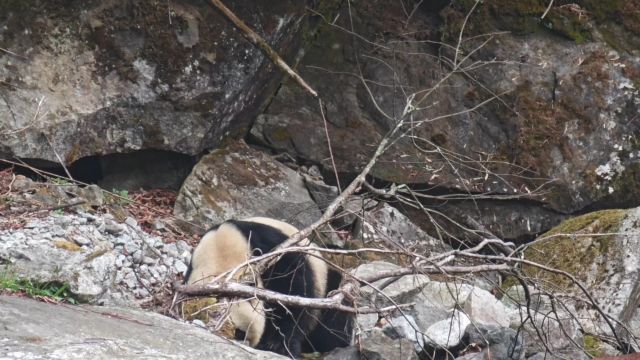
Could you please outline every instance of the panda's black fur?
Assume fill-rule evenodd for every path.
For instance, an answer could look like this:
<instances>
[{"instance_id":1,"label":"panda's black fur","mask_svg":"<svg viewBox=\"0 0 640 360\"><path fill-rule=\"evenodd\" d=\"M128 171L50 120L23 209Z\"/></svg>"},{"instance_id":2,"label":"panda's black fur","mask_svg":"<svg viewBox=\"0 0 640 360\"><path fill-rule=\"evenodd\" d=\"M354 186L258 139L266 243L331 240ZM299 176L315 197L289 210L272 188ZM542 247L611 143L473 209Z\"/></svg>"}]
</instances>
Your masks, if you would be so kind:
<instances>
[{"instance_id":1,"label":"panda's black fur","mask_svg":"<svg viewBox=\"0 0 640 360\"><path fill-rule=\"evenodd\" d=\"M285 307L276 303L265 303L255 300L250 303L241 303L231 309L231 317L237 327L236 336L247 339L251 345L259 349L271 351L284 355L299 358L302 352L329 351L336 347L348 346L351 340L352 324L352 315L343 312L327 309L322 311L291 306ZM269 252L299 230L286 223L273 219L256 217L242 220L229 220L210 229L203 237L194 252L185 280L189 284L209 281L213 277L225 272L244 262L249 257ZM270 290L291 295L307 297L325 297L327 293L338 288L341 280L340 273L327 267L324 261L315 256L310 256L304 253L287 253L258 278L258 285ZM298 245L309 245L309 240L305 239Z\"/></svg>"}]
</instances>

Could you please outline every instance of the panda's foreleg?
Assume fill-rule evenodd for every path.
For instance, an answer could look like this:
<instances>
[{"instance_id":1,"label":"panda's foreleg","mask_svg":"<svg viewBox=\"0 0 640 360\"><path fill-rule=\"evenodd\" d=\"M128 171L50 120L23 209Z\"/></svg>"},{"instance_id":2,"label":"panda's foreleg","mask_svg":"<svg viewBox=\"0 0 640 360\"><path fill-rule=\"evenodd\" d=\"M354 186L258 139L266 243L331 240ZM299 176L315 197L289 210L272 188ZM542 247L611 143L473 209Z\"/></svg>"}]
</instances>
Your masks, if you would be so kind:
<instances>
[{"instance_id":1,"label":"panda's foreleg","mask_svg":"<svg viewBox=\"0 0 640 360\"><path fill-rule=\"evenodd\" d=\"M302 351L302 345L306 336L309 317L304 309L289 307L285 307L279 304L270 304L269 319L260 343L257 347L259 349L271 351L287 356L295 358L300 358Z\"/></svg>"}]
</instances>

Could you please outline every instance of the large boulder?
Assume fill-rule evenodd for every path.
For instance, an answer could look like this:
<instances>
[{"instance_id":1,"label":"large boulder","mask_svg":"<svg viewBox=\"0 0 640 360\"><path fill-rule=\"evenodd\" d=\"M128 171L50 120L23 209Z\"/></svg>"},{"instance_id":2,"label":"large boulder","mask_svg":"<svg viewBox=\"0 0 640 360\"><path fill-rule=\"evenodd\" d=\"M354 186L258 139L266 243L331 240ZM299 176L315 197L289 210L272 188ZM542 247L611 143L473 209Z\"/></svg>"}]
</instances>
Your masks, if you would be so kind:
<instances>
[{"instance_id":1,"label":"large boulder","mask_svg":"<svg viewBox=\"0 0 640 360\"><path fill-rule=\"evenodd\" d=\"M409 125L377 163L370 175L388 182L404 183L441 192L492 194L469 201L451 199L439 209L463 224L457 210L462 207L498 237L527 240L562 221L565 215L592 206L632 206L640 201L637 139L632 134L640 133L640 123L634 119L640 109L636 86L640 79L640 59L636 53L625 52L633 36L616 38L614 44L599 34L588 9L553 4L551 14L555 20L575 14L587 28L594 27L593 36L568 40L556 21L553 32L538 20L549 2L481 2L470 17L461 42L459 71L452 72L453 53L465 16L475 2L455 1L443 8L445 2L424 2L408 19L401 3L360 2L346 6L336 22L362 36L354 37L338 28L325 28L318 42L308 50L299 71L320 92L326 104L324 119L316 101L305 96L293 82L286 82L251 131L254 139L278 151L321 165L326 173L333 173L333 161L338 172L348 177L363 168L383 135L395 124L405 110L413 106ZM491 38L483 35L499 29L512 30L523 21L540 31L502 33ZM325 126L331 137L332 158L325 138ZM522 204L511 199L520 197L536 200ZM607 11L613 18L627 11ZM589 0L588 5L603 10ZM442 63L442 53L449 59Z\"/></svg>"},{"instance_id":2,"label":"large boulder","mask_svg":"<svg viewBox=\"0 0 640 360\"><path fill-rule=\"evenodd\" d=\"M301 227L309 225L321 216L319 208L311 198L300 175L272 158L247 146L244 142L236 142L224 149L215 151L203 157L183 184L175 204L175 215L187 221L206 226L220 223L228 219L256 216L265 216L285 220L296 226Z\"/></svg>"},{"instance_id":3,"label":"large boulder","mask_svg":"<svg viewBox=\"0 0 640 360\"><path fill-rule=\"evenodd\" d=\"M193 155L216 145L226 136L242 133L264 100L268 98L283 74L218 11L206 2L145 2L108 0L99 2L1 2L0 7L0 40L3 48L0 57L0 156L43 159L58 163L58 155L67 164L85 156L129 152L141 149L167 150ZM305 3L286 0L277 4L228 2L231 9L287 59L297 52L305 17Z\"/></svg>"},{"instance_id":4,"label":"large boulder","mask_svg":"<svg viewBox=\"0 0 640 360\"><path fill-rule=\"evenodd\" d=\"M640 222L640 208L625 210L605 210L587 214L564 222L544 235L524 251L524 258L547 267L564 271L572 275L584 288L603 312L612 318L611 323L623 339L627 334L621 329L630 324L640 300L637 295L637 290L640 285L640 273L637 265L640 261L640 238L637 234ZM554 294L562 294L563 307L579 320L581 328L592 334L612 336L612 332L610 327L604 320L594 306L589 305L589 299L582 289L569 278L563 275L525 264L523 268L524 273L539 285L542 291Z\"/></svg>"},{"instance_id":5,"label":"large boulder","mask_svg":"<svg viewBox=\"0 0 640 360\"><path fill-rule=\"evenodd\" d=\"M50 304L25 298L0 296L0 336L2 340L2 353L10 359L38 359L42 358L63 359L111 359L115 358L138 359L163 358L180 359L222 359L229 360L252 359L271 360L287 358L273 353L256 350L214 335L203 329L154 313L125 308L86 306L74 306Z\"/></svg>"}]
</instances>

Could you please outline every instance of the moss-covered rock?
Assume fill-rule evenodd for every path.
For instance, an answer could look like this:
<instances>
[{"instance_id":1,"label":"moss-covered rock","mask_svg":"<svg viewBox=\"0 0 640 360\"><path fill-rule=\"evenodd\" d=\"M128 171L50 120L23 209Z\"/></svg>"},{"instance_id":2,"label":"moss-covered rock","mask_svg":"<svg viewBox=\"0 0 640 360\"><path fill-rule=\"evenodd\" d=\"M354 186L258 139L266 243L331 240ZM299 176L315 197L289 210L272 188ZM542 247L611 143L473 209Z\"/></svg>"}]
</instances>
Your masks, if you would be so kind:
<instances>
[{"instance_id":1,"label":"moss-covered rock","mask_svg":"<svg viewBox=\"0 0 640 360\"><path fill-rule=\"evenodd\" d=\"M590 18L587 12L575 4L569 4L567 5L553 8L549 11L547 16L543 19L543 23L551 30L559 34L580 44L587 42L592 39L591 31L592 27L590 22Z\"/></svg>"},{"instance_id":2,"label":"moss-covered rock","mask_svg":"<svg viewBox=\"0 0 640 360\"><path fill-rule=\"evenodd\" d=\"M617 232L626 211L622 210L602 210L565 221L542 236L543 241L539 242L528 248L525 254L526 259L550 267L566 271L577 277L580 281L585 283L602 282L611 270L608 259L621 257L622 253L621 248L615 244L615 235L609 235ZM571 280L563 276L532 267L525 267L527 273L542 281L542 285L549 284L552 290L560 288L564 291L572 287Z\"/></svg>"},{"instance_id":3,"label":"moss-covered rock","mask_svg":"<svg viewBox=\"0 0 640 360\"><path fill-rule=\"evenodd\" d=\"M640 258L640 238L636 235L640 224L640 207L629 210L606 210L594 212L565 221L542 236L524 251L525 259L549 268L560 270L569 273L586 288L604 312L623 323L628 322L637 306L638 300L635 294L640 278L636 263ZM534 280L543 290L556 294L567 296L573 300L562 302L578 313L584 328L595 333L608 333L607 326L602 326L601 319L581 289L568 276L529 265L524 265L523 272Z\"/></svg>"}]
</instances>

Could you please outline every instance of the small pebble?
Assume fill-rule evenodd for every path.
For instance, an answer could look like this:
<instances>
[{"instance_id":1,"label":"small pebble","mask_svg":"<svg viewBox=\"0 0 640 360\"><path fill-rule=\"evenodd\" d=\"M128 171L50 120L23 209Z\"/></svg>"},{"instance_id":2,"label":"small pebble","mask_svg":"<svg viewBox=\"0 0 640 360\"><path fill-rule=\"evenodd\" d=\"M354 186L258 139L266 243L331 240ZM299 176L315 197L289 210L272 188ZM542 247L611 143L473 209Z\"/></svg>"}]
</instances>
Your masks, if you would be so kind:
<instances>
[{"instance_id":1,"label":"small pebble","mask_svg":"<svg viewBox=\"0 0 640 360\"><path fill-rule=\"evenodd\" d=\"M187 265L180 260L176 260L174 264L174 269L176 274L185 274L188 268Z\"/></svg>"},{"instance_id":2,"label":"small pebble","mask_svg":"<svg viewBox=\"0 0 640 360\"><path fill-rule=\"evenodd\" d=\"M172 267L174 263L174 258L167 256L166 256L162 258L162 263L168 267Z\"/></svg>"},{"instance_id":3,"label":"small pebble","mask_svg":"<svg viewBox=\"0 0 640 360\"><path fill-rule=\"evenodd\" d=\"M152 267L149 269L151 276L151 280L157 280L161 279L161 276L157 269L157 267Z\"/></svg>"},{"instance_id":4,"label":"small pebble","mask_svg":"<svg viewBox=\"0 0 640 360\"><path fill-rule=\"evenodd\" d=\"M198 319L194 319L193 321L192 319L192 324L202 328L206 328L206 326L204 322Z\"/></svg>"},{"instance_id":5,"label":"small pebble","mask_svg":"<svg viewBox=\"0 0 640 360\"><path fill-rule=\"evenodd\" d=\"M110 234L116 235L121 234L124 230L123 226L110 220L106 220L105 223L104 227L104 231Z\"/></svg>"},{"instance_id":6,"label":"small pebble","mask_svg":"<svg viewBox=\"0 0 640 360\"><path fill-rule=\"evenodd\" d=\"M153 224L155 229L160 231L165 230L166 227L164 221L160 220L155 220Z\"/></svg>"},{"instance_id":7,"label":"small pebble","mask_svg":"<svg viewBox=\"0 0 640 360\"><path fill-rule=\"evenodd\" d=\"M165 277L168 270L167 266L163 265L158 265L160 266L155 267L159 275L158 278L162 278Z\"/></svg>"},{"instance_id":8,"label":"small pebble","mask_svg":"<svg viewBox=\"0 0 640 360\"><path fill-rule=\"evenodd\" d=\"M125 275L126 274L122 271L117 271L116 274L114 282L117 284L121 284L123 282Z\"/></svg>"},{"instance_id":9,"label":"small pebble","mask_svg":"<svg viewBox=\"0 0 640 360\"><path fill-rule=\"evenodd\" d=\"M179 255L178 249L176 244L174 243L169 243L171 244L167 244L164 248L165 253L169 256L173 258L177 258Z\"/></svg>"},{"instance_id":10,"label":"small pebble","mask_svg":"<svg viewBox=\"0 0 640 360\"><path fill-rule=\"evenodd\" d=\"M137 288L133 290L134 294L137 298L144 298L149 296L150 295L148 291L146 289L142 288Z\"/></svg>"},{"instance_id":11,"label":"small pebble","mask_svg":"<svg viewBox=\"0 0 640 360\"><path fill-rule=\"evenodd\" d=\"M130 254L133 254L141 251L140 247L136 244L132 242L129 242L124 244L125 251Z\"/></svg>"},{"instance_id":12,"label":"small pebble","mask_svg":"<svg viewBox=\"0 0 640 360\"><path fill-rule=\"evenodd\" d=\"M82 236L79 236L77 235L73 237L74 242L81 246L87 246L91 244L91 240L88 239Z\"/></svg>"},{"instance_id":13,"label":"small pebble","mask_svg":"<svg viewBox=\"0 0 640 360\"><path fill-rule=\"evenodd\" d=\"M140 250L136 250L131 256L133 263L137 263L137 264L141 263L142 259L142 251Z\"/></svg>"},{"instance_id":14,"label":"small pebble","mask_svg":"<svg viewBox=\"0 0 640 360\"><path fill-rule=\"evenodd\" d=\"M135 219L131 217L127 217L124 222L126 224L131 227L135 228L138 225L136 220Z\"/></svg>"}]
</instances>

